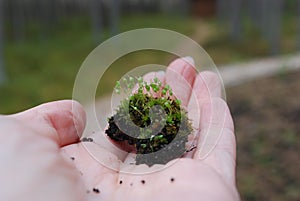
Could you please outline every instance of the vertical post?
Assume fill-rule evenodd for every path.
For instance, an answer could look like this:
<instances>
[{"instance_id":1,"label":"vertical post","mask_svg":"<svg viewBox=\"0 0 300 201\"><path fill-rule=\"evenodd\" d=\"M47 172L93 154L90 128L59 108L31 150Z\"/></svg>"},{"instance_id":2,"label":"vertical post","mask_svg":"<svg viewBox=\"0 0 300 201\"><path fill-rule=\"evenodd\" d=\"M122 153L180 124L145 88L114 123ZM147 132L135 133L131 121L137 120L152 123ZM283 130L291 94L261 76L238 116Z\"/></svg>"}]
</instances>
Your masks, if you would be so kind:
<instances>
[{"instance_id":1,"label":"vertical post","mask_svg":"<svg viewBox=\"0 0 300 201\"><path fill-rule=\"evenodd\" d=\"M117 34L119 32L119 28L120 12L120 0L111 0L110 3L110 17L109 15L110 21L110 31L112 36Z\"/></svg>"},{"instance_id":2,"label":"vertical post","mask_svg":"<svg viewBox=\"0 0 300 201\"><path fill-rule=\"evenodd\" d=\"M178 3L178 5L176 9L177 12L178 10L179 15L186 16L188 16L190 8L190 6L191 2L188 0L180 0Z\"/></svg>"},{"instance_id":3,"label":"vertical post","mask_svg":"<svg viewBox=\"0 0 300 201\"><path fill-rule=\"evenodd\" d=\"M36 2L38 5L38 15L40 22L41 31L41 35L40 36L42 40L44 40L48 39L52 32L53 32L56 18L55 3L57 2L54 0L40 0Z\"/></svg>"},{"instance_id":4,"label":"vertical post","mask_svg":"<svg viewBox=\"0 0 300 201\"><path fill-rule=\"evenodd\" d=\"M283 0L261 0L262 4L261 8L262 8L261 12L262 16L261 23L261 28L263 37L268 41L271 55L275 55L279 53L280 51L281 26L281 22L283 7Z\"/></svg>"},{"instance_id":5,"label":"vertical post","mask_svg":"<svg viewBox=\"0 0 300 201\"><path fill-rule=\"evenodd\" d=\"M5 17L4 10L4 0L0 0L0 84L3 84L6 80L7 79L5 71L4 62L4 15Z\"/></svg>"},{"instance_id":6,"label":"vertical post","mask_svg":"<svg viewBox=\"0 0 300 201\"><path fill-rule=\"evenodd\" d=\"M228 0L217 0L217 15L218 19L220 22L224 22L227 23L228 21Z\"/></svg>"},{"instance_id":7,"label":"vertical post","mask_svg":"<svg viewBox=\"0 0 300 201\"><path fill-rule=\"evenodd\" d=\"M272 2L270 2L270 15L268 19L269 27L268 32L268 36L270 47L270 54L273 55L279 54L280 50L280 46L281 30L281 22L283 6L283 1L281 0L272 0Z\"/></svg>"},{"instance_id":8,"label":"vertical post","mask_svg":"<svg viewBox=\"0 0 300 201\"><path fill-rule=\"evenodd\" d=\"M23 8L23 0L19 0L15 1L12 1L12 9L13 29L13 33L14 37L17 42L24 41L25 36L24 29L24 20L25 16Z\"/></svg>"},{"instance_id":9,"label":"vertical post","mask_svg":"<svg viewBox=\"0 0 300 201\"><path fill-rule=\"evenodd\" d=\"M160 3L160 9L161 9L163 13L171 13L173 11L174 7L174 0L161 0ZM175 4L177 1L175 0Z\"/></svg>"},{"instance_id":10,"label":"vertical post","mask_svg":"<svg viewBox=\"0 0 300 201\"><path fill-rule=\"evenodd\" d=\"M298 19L297 22L298 24L297 27L298 25L297 29L298 27L297 40L297 46L299 51L300 49L300 0L298 0L297 4L298 2L297 9L297 15Z\"/></svg>"},{"instance_id":11,"label":"vertical post","mask_svg":"<svg viewBox=\"0 0 300 201\"><path fill-rule=\"evenodd\" d=\"M94 43L97 44L102 41L102 33L103 29L102 24L103 24L102 19L102 4L101 0L90 0L89 2L92 25L92 29L93 39Z\"/></svg>"},{"instance_id":12,"label":"vertical post","mask_svg":"<svg viewBox=\"0 0 300 201\"><path fill-rule=\"evenodd\" d=\"M51 31L53 31L55 27L56 22L57 24L57 18L58 20L57 15L56 4L58 4L58 1L56 0L48 0L47 3L48 11L46 16L47 22L47 23L49 26Z\"/></svg>"},{"instance_id":13,"label":"vertical post","mask_svg":"<svg viewBox=\"0 0 300 201\"><path fill-rule=\"evenodd\" d=\"M241 39L242 25L242 11L241 13L242 5L242 0L230 0L230 12L231 10L230 17L230 33L232 40L233 40L237 41Z\"/></svg>"},{"instance_id":14,"label":"vertical post","mask_svg":"<svg viewBox=\"0 0 300 201\"><path fill-rule=\"evenodd\" d=\"M256 27L256 28L260 29L260 25L261 13L262 15L261 10L261 3L260 1L262 0L249 0L247 1L248 5L247 4L249 15L252 21Z\"/></svg>"},{"instance_id":15,"label":"vertical post","mask_svg":"<svg viewBox=\"0 0 300 201\"><path fill-rule=\"evenodd\" d=\"M269 23L270 13L271 12L270 8L270 4L272 4L272 0L261 0L260 3L260 25L261 33L264 38L268 38L269 27Z\"/></svg>"}]
</instances>

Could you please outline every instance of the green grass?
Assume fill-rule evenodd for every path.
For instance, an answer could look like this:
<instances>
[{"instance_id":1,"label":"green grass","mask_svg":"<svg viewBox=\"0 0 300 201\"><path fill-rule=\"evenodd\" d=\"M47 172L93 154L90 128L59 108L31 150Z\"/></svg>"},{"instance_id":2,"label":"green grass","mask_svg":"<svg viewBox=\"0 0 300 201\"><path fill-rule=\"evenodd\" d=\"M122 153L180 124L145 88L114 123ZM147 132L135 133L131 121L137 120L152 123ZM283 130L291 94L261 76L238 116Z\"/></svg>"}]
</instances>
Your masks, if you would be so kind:
<instances>
[{"instance_id":1,"label":"green grass","mask_svg":"<svg viewBox=\"0 0 300 201\"><path fill-rule=\"evenodd\" d=\"M201 43L203 47L212 58L216 64L228 64L226 63L245 61L253 59L257 59L262 57L266 57L270 56L270 51L268 43L266 39L262 37L259 29L252 24L249 20L245 19L243 26L242 37L242 41L232 41L228 36L229 30L225 29L222 23L219 23L216 18L213 18L205 21L212 31L212 33L209 38L205 41ZM295 15L291 16L287 13L283 16L282 25L282 29L280 42L281 50L280 54L290 54L297 51L296 35L297 33L297 19ZM199 42L196 37L195 39L198 43Z\"/></svg>"},{"instance_id":2,"label":"green grass","mask_svg":"<svg viewBox=\"0 0 300 201\"><path fill-rule=\"evenodd\" d=\"M73 84L77 73L82 63L86 57L95 47L92 41L92 37L89 19L83 18L64 19L56 25L55 29L45 36L41 32L41 27L33 23L28 26L26 32L26 41L17 43L9 39L6 43L5 55L6 63L6 69L9 79L5 85L0 86L0 114L14 113L34 106L44 102L61 99L68 99L72 98ZM190 35L195 27L193 20L182 17L162 15L144 15L127 16L121 19L120 32L127 31L133 29L149 27L154 27L170 29L185 34ZM166 59L168 55L160 52L150 51L143 51L139 53L133 53L122 58L115 62L110 70L106 72L104 78L99 82L107 87L97 91L99 96L111 91L116 80L124 73L135 66L149 63L165 63ZM103 35L104 39L109 38L109 33L106 28Z\"/></svg>"},{"instance_id":3,"label":"green grass","mask_svg":"<svg viewBox=\"0 0 300 201\"><path fill-rule=\"evenodd\" d=\"M17 43L10 38L6 42L6 66L9 79L7 83L0 87L0 114L12 113L29 108L44 102L61 99L72 98L73 84L77 73L82 63L86 57L96 46L93 42L89 19L82 17L61 20L49 33L42 31L42 27L33 23L28 26L26 32L26 41ZM217 65L254 59L269 56L269 50L266 41L260 37L258 30L254 29L247 21L245 25L245 33L241 42L234 42L228 39L227 31L214 19L203 20L199 22L193 18L180 16L156 14L136 14L126 16L121 19L120 26L120 32L141 28L153 27L162 28L173 30L192 37L203 46ZM116 81L124 74L135 67L151 63L156 63L166 65L175 56L159 51L145 50L131 53L115 61L110 68L106 71L99 84L106 87L98 87L97 94L99 96L111 92ZM296 20L294 16L286 15L284 19L281 45L282 43L282 53L290 53L296 51ZM210 33L208 38L200 40L202 32L196 29L203 23ZM103 40L108 39L110 35L108 29L104 29ZM12 35L8 31L7 36Z\"/></svg>"}]
</instances>

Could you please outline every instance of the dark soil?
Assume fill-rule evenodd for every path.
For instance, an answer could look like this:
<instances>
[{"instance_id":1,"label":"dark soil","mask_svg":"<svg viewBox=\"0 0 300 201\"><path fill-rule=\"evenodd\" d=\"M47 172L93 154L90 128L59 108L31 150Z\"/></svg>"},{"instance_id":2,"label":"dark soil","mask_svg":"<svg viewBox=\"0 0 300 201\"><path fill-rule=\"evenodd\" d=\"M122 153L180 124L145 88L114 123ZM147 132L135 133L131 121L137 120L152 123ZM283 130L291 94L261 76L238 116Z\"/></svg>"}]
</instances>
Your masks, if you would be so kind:
<instances>
[{"instance_id":1,"label":"dark soil","mask_svg":"<svg viewBox=\"0 0 300 201\"><path fill-rule=\"evenodd\" d=\"M136 160L136 164L146 164L150 166L157 164L165 164L170 161L183 155L186 150L185 145L188 140L188 136L192 131L192 129L186 113L182 110L179 104L175 100L169 99L167 103L172 103L169 105L163 104L160 98L154 98L144 94L142 99L140 94L133 94L127 103L125 99L116 112L117 113L108 119L109 126L105 133L115 142L129 145L127 147L132 146L137 154ZM156 115L156 119L151 119L150 108L153 108L152 112ZM163 110L169 118L163 119ZM141 129L137 129L135 128L143 128ZM134 124L129 124L131 122Z\"/></svg>"},{"instance_id":2,"label":"dark soil","mask_svg":"<svg viewBox=\"0 0 300 201\"><path fill-rule=\"evenodd\" d=\"M281 74L272 78L262 79L233 88L227 89L227 100L232 112L235 123L237 140L237 184L243 201L300 201L300 72L294 72L287 74Z\"/></svg>"}]
</instances>

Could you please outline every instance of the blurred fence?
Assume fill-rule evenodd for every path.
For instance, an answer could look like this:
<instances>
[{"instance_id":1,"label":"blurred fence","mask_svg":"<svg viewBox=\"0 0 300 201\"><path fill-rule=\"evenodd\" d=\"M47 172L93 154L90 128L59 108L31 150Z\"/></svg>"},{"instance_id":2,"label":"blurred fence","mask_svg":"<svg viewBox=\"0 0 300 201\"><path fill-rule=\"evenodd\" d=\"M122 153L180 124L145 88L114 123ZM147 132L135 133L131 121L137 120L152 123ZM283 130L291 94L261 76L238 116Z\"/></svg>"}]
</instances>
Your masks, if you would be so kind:
<instances>
[{"instance_id":1,"label":"blurred fence","mask_svg":"<svg viewBox=\"0 0 300 201\"><path fill-rule=\"evenodd\" d=\"M57 28L57 24L62 20L72 17L85 17L90 18L91 30L91 36L96 44L103 40L103 32L104 26L109 26L110 34L114 35L118 33L121 13L154 12L162 11L163 12L171 12L186 13L188 6L187 1L183 0L166 0L162 1L158 0L80 0L0 0L0 83L5 80L4 59L4 35L8 41L9 40L16 42L22 42L26 40L26 30L29 25L34 24L38 25L39 33L41 39L45 39Z\"/></svg>"},{"instance_id":2,"label":"blurred fence","mask_svg":"<svg viewBox=\"0 0 300 201\"><path fill-rule=\"evenodd\" d=\"M6 76L4 68L4 54L3 50L4 42L4 15L3 17L4 11L3 1L0 0L0 84L1 84L6 81Z\"/></svg>"},{"instance_id":3,"label":"blurred fence","mask_svg":"<svg viewBox=\"0 0 300 201\"><path fill-rule=\"evenodd\" d=\"M140 12L156 12L154 11L172 12L170 11L181 13L183 9L187 10L188 5L185 0L118 0L0 0L3 5L3 10L4 14L2 16L8 24L12 32L13 39L17 41L21 41L25 39L24 29L28 23L35 22L44 25L43 33L48 33L51 28L60 20L72 16L87 16L91 17L92 24L95 32L101 31L101 25L106 24L110 25L112 34L116 34L118 31L118 22L120 17L120 13ZM98 42L99 38L94 40Z\"/></svg>"},{"instance_id":4,"label":"blurred fence","mask_svg":"<svg viewBox=\"0 0 300 201\"><path fill-rule=\"evenodd\" d=\"M243 21L247 18L259 29L262 35L268 42L270 47L271 54L278 54L280 51L280 39L282 24L283 13L285 9L289 8L298 2L300 9L300 1L298 0L288 1L290 0L218 0L218 17L221 22L225 22L230 29L230 35L233 40L243 40ZM299 15L299 10L288 9L288 12L293 12Z\"/></svg>"},{"instance_id":5,"label":"blurred fence","mask_svg":"<svg viewBox=\"0 0 300 201\"><path fill-rule=\"evenodd\" d=\"M243 26L245 18L249 18L257 28L261 30L261 34L268 40L271 47L271 53L275 54L279 53L280 49L279 41L281 32L281 23L284 10L288 8L287 12L293 12L300 17L300 0L0 0L3 7L1 16L8 25L14 40L21 41L25 39L25 27L32 21L43 25L42 34L46 36L59 20L69 16L78 16L82 15L91 17L91 21L94 39L97 43L101 38L101 33L103 24L109 24L112 35L117 34L119 20L121 13L152 12L174 12L182 14L190 13L193 11L204 12L211 9L216 11L220 21L225 25L230 28L230 35L233 40L243 40ZM300 33L299 35L299 47L300 45Z\"/></svg>"},{"instance_id":6,"label":"blurred fence","mask_svg":"<svg viewBox=\"0 0 300 201\"><path fill-rule=\"evenodd\" d=\"M26 28L29 24L34 23L39 24L40 38L47 38L55 28L59 21L68 17L82 17L82 16L90 18L91 30L91 35L97 45L103 38L103 32L104 26L109 27L110 34L114 35L118 33L121 14L127 13L148 12L156 12L175 13L185 15L197 12L210 12L217 16L223 28L228 29L230 38L234 41L242 41L244 38L244 31L245 21L249 21L257 28L268 43L270 47L270 54L280 54L280 40L282 32L282 20L285 14L298 16L298 39L297 43L300 49L300 0L0 0L0 83L4 78L4 58L3 54L4 38L18 42L26 40Z\"/></svg>"}]
</instances>

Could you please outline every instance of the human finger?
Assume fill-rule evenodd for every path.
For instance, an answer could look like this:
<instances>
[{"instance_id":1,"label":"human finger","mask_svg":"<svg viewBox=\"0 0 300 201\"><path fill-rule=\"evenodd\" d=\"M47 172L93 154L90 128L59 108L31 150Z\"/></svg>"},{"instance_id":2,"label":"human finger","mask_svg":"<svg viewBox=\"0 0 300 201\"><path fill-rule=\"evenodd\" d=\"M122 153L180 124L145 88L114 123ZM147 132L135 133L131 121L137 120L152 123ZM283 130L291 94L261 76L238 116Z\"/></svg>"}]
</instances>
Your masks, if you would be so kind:
<instances>
[{"instance_id":1,"label":"human finger","mask_svg":"<svg viewBox=\"0 0 300 201\"><path fill-rule=\"evenodd\" d=\"M217 97L221 97L221 83L219 77L215 73L207 71L203 71L205 72L200 72L196 77L194 82L193 89L191 93L189 103L187 108L188 112L188 116L191 121L194 132L190 135L189 136L189 142L187 146L191 149L197 145L200 130L199 128L200 124L201 112L201 107L205 101L208 101L212 99L210 98ZM188 152L186 156L189 157L193 157L193 155L195 151L195 148L194 151L192 151Z\"/></svg>"},{"instance_id":2,"label":"human finger","mask_svg":"<svg viewBox=\"0 0 300 201\"><path fill-rule=\"evenodd\" d=\"M186 58L181 58L177 59L171 63L168 67L166 71L166 84L170 85L171 89L172 89L174 94L182 103L182 105L186 107L188 104L191 92L195 77L196 77L196 71L194 67L194 62L192 58L190 57L184 57Z\"/></svg>"},{"instance_id":3,"label":"human finger","mask_svg":"<svg viewBox=\"0 0 300 201\"><path fill-rule=\"evenodd\" d=\"M82 107L78 102L69 100L62 100L43 104L36 107L20 113L15 114L10 116L19 120L31 127L38 133L42 135L46 135L56 142L60 146L64 146L73 143L78 142L79 138L83 131L85 126L86 120L85 112Z\"/></svg>"}]
</instances>

